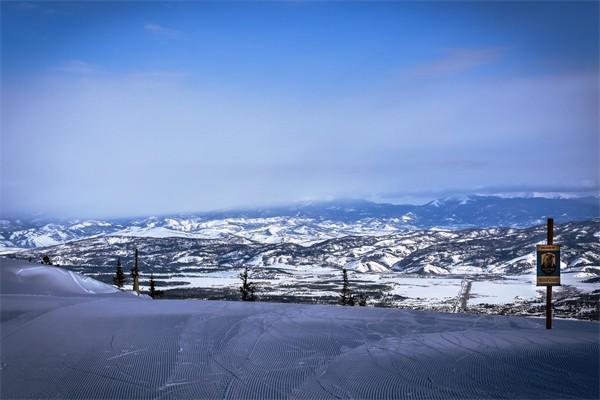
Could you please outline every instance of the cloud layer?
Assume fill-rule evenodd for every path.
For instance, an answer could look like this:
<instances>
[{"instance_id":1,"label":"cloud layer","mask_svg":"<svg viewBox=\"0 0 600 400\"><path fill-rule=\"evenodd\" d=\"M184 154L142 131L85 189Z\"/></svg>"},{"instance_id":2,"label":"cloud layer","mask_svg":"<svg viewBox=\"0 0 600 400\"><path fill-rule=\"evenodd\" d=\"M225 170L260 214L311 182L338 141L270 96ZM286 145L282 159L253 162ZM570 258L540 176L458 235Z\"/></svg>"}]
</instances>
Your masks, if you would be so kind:
<instances>
[{"instance_id":1,"label":"cloud layer","mask_svg":"<svg viewBox=\"0 0 600 400\"><path fill-rule=\"evenodd\" d=\"M119 209L147 213L158 210L179 211L222 208L252 204L269 204L311 198L336 197L367 197L377 193L401 190L408 192L514 184L570 185L597 180L597 138L592 137L597 118L594 76L585 74L506 80L490 80L430 86L399 81L341 98L303 102L230 88L213 91L191 83L185 74L160 72L122 76L100 75L81 76L77 67L70 76L54 75L24 86L4 88L3 105L3 149L3 201L9 212L21 208L58 210L66 206L75 213L112 213Z\"/></svg>"},{"instance_id":2,"label":"cloud layer","mask_svg":"<svg viewBox=\"0 0 600 400\"><path fill-rule=\"evenodd\" d=\"M508 192L524 188L598 187L598 6L594 3L387 3L53 3L51 14L36 2L33 7L2 3L1 194L2 215L43 212L55 215L128 215L205 210L337 197L400 198L399 192L426 199L436 193L476 192L496 187Z\"/></svg>"}]
</instances>

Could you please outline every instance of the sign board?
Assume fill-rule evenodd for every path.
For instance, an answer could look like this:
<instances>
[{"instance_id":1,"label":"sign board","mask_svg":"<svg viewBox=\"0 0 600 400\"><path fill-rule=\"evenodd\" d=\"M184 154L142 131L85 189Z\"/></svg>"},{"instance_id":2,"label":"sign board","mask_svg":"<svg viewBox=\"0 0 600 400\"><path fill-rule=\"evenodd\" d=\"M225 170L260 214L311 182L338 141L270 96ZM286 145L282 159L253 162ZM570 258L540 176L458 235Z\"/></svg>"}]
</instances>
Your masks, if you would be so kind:
<instances>
[{"instance_id":1,"label":"sign board","mask_svg":"<svg viewBox=\"0 0 600 400\"><path fill-rule=\"evenodd\" d=\"M560 286L560 245L537 245L537 286Z\"/></svg>"}]
</instances>

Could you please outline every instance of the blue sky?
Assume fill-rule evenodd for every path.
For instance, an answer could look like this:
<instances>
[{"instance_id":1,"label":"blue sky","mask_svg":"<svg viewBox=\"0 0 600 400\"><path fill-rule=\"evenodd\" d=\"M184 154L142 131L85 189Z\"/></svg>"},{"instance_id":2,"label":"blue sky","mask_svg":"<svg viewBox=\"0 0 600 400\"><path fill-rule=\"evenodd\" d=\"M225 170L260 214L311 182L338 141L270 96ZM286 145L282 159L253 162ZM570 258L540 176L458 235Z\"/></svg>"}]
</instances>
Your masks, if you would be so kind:
<instances>
[{"instance_id":1,"label":"blue sky","mask_svg":"<svg viewBox=\"0 0 600 400\"><path fill-rule=\"evenodd\" d=\"M505 2L287 3L133 3L38 3L2 2L2 215L42 214L60 216L114 216L195 211L347 197L397 202L417 202L448 194L538 191L595 191L598 186L598 8L597 2Z\"/></svg>"}]
</instances>

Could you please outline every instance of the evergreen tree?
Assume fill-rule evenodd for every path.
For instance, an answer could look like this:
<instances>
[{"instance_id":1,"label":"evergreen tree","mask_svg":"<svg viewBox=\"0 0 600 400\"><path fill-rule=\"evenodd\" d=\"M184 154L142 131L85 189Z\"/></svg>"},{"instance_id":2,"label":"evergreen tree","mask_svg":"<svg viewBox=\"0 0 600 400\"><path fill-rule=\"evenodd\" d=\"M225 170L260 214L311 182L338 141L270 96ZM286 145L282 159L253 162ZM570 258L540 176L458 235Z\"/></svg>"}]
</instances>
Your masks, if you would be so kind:
<instances>
[{"instance_id":1,"label":"evergreen tree","mask_svg":"<svg viewBox=\"0 0 600 400\"><path fill-rule=\"evenodd\" d=\"M150 297L154 298L158 297L158 296L160 292L156 291L155 285L155 281L153 277L153 273L152 272L150 276L149 289L149 293Z\"/></svg>"},{"instance_id":2,"label":"evergreen tree","mask_svg":"<svg viewBox=\"0 0 600 400\"><path fill-rule=\"evenodd\" d=\"M351 293L347 304L349 306L354 306L356 304L354 296Z\"/></svg>"},{"instance_id":3,"label":"evergreen tree","mask_svg":"<svg viewBox=\"0 0 600 400\"><path fill-rule=\"evenodd\" d=\"M113 275L113 284L119 288L123 288L126 279L120 260L120 258L118 258L116 272L114 277Z\"/></svg>"},{"instance_id":4,"label":"evergreen tree","mask_svg":"<svg viewBox=\"0 0 600 400\"><path fill-rule=\"evenodd\" d=\"M53 265L51 260L49 256L48 255L44 255L42 259L42 263L46 265Z\"/></svg>"},{"instance_id":5,"label":"evergreen tree","mask_svg":"<svg viewBox=\"0 0 600 400\"><path fill-rule=\"evenodd\" d=\"M242 282L242 286L240 287L241 299L243 301L256 301L255 291L255 287L253 283L248 282L248 269L246 266L244 270L239 276Z\"/></svg>"},{"instance_id":6,"label":"evergreen tree","mask_svg":"<svg viewBox=\"0 0 600 400\"><path fill-rule=\"evenodd\" d=\"M391 307L393 306L392 302L392 298L390 294L386 292L382 291L380 291L379 295L379 299L375 304L376 307Z\"/></svg>"},{"instance_id":7,"label":"evergreen tree","mask_svg":"<svg viewBox=\"0 0 600 400\"><path fill-rule=\"evenodd\" d=\"M363 293L361 293L358 297L358 305L361 306L366 306L367 304L367 296Z\"/></svg>"},{"instance_id":8,"label":"evergreen tree","mask_svg":"<svg viewBox=\"0 0 600 400\"><path fill-rule=\"evenodd\" d=\"M343 305L349 305L353 306L354 304L354 300L352 296L351 292L349 288L349 283L348 278L347 271L345 268L342 270L343 280L343 284L340 296L340 304Z\"/></svg>"}]
</instances>

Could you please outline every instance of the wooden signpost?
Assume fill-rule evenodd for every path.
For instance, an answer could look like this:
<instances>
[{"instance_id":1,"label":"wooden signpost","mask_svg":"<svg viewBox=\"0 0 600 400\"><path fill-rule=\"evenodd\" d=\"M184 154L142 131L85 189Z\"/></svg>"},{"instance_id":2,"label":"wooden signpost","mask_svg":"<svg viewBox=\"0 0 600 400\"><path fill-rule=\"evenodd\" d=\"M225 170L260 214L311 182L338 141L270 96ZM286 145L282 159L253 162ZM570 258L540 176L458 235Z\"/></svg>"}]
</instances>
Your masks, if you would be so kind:
<instances>
[{"instance_id":1,"label":"wooden signpost","mask_svg":"<svg viewBox=\"0 0 600 400\"><path fill-rule=\"evenodd\" d=\"M537 245L537 286L547 286L546 309L546 329L552 329L552 286L561 286L560 279L560 245L553 245L553 219L548 217L547 224L547 245Z\"/></svg>"}]
</instances>

